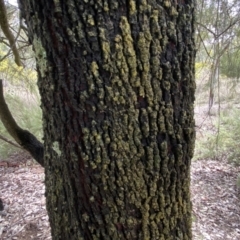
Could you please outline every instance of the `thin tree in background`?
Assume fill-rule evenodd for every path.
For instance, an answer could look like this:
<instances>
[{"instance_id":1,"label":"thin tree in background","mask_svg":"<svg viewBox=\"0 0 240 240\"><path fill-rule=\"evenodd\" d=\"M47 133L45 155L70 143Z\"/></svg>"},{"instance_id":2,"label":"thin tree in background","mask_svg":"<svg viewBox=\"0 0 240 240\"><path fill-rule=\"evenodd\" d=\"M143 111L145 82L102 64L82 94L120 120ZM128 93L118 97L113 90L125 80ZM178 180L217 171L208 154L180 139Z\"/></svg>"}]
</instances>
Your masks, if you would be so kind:
<instances>
[{"instance_id":1,"label":"thin tree in background","mask_svg":"<svg viewBox=\"0 0 240 240\"><path fill-rule=\"evenodd\" d=\"M208 113L210 114L214 101L214 96L216 91L219 87L219 77L221 70L221 60L230 50L235 44L237 36L238 38L237 32L239 27L240 17L240 3L236 0L232 1L228 0L215 0L213 1L203 0L198 2L197 7L197 44L199 52L198 57L200 61L208 62L210 64L209 85L209 106Z\"/></svg>"}]
</instances>

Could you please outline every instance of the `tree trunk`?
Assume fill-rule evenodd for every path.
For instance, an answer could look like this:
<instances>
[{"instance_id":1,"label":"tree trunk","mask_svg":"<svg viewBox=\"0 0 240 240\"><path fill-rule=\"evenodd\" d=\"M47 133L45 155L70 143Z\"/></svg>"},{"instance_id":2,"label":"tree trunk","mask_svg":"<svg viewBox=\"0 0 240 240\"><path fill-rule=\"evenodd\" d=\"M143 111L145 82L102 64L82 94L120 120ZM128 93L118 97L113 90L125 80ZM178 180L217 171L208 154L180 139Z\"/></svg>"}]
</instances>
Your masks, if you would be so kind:
<instances>
[{"instance_id":1,"label":"tree trunk","mask_svg":"<svg viewBox=\"0 0 240 240\"><path fill-rule=\"evenodd\" d=\"M95 240L174 239L191 239L191 208L189 187L190 183L190 161L193 154L195 134L194 129L193 107L195 86L194 75L195 48L194 41L194 0L182 1L151 1L141 0L117 1L113 0L103 1L41 0L37 1L19 0L21 12L28 26L30 40L33 44L36 55L43 116L44 140L44 161L46 177L46 189L47 207L54 240L80 239Z\"/></svg>"}]
</instances>

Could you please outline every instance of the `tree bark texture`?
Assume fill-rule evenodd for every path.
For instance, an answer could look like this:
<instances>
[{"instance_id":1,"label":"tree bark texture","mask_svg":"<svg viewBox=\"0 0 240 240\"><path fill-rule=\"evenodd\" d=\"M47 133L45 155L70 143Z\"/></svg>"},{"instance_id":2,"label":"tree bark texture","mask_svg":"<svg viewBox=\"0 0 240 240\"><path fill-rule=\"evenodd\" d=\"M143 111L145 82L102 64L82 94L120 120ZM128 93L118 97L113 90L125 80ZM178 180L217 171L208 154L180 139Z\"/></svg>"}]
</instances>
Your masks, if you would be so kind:
<instances>
[{"instance_id":1,"label":"tree bark texture","mask_svg":"<svg viewBox=\"0 0 240 240\"><path fill-rule=\"evenodd\" d=\"M194 41L194 0L173 1L167 0L109 1L38 0L40 1L19 0L21 12L27 23L30 37L36 56L43 115L44 141L44 159L46 178L46 189L47 207L54 240L79 239L93 240L105 239L134 240L163 239L161 240L191 239L191 208L189 187L190 183L190 161L193 154L195 134L194 129L193 107L195 86L194 75L195 48Z\"/></svg>"}]
</instances>

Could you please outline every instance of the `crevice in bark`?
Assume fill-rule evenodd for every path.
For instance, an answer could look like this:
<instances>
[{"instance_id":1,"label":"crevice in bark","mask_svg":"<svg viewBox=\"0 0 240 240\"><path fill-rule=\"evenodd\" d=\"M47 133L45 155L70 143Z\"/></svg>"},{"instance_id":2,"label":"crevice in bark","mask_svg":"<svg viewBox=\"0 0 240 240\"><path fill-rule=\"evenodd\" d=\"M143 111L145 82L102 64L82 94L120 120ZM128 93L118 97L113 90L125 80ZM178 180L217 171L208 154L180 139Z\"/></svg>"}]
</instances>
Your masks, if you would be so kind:
<instances>
[{"instance_id":1,"label":"crevice in bark","mask_svg":"<svg viewBox=\"0 0 240 240\"><path fill-rule=\"evenodd\" d=\"M0 118L4 126L8 132L14 139L24 150L28 151L35 160L42 166L44 166L44 162L43 155L44 152L43 145L33 134L26 130L25 130L18 126L9 109L4 98L2 81L0 78Z\"/></svg>"}]
</instances>

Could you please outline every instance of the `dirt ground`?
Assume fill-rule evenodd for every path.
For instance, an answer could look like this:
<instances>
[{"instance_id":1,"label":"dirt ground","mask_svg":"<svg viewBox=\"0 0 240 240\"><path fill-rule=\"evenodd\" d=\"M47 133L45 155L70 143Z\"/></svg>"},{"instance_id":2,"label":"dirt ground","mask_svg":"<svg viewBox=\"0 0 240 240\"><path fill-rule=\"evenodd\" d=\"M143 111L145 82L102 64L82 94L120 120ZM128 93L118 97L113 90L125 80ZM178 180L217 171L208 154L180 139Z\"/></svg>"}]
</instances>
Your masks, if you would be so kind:
<instances>
[{"instance_id":1,"label":"dirt ground","mask_svg":"<svg viewBox=\"0 0 240 240\"><path fill-rule=\"evenodd\" d=\"M236 240L240 239L240 188L236 182L240 172L240 168L232 166L222 159L223 160L200 160L192 163L191 174L191 192L193 208L193 235L195 240Z\"/></svg>"},{"instance_id":2,"label":"dirt ground","mask_svg":"<svg viewBox=\"0 0 240 240\"><path fill-rule=\"evenodd\" d=\"M200 160L192 162L191 175L191 189L193 208L193 240L235 240L240 239L240 188L237 184L237 179L240 172L240 168L232 166L223 160ZM1 185L0 192L0 196L4 205L4 211L0 211L0 239L5 240L32 240L51 240L50 231L45 204L44 171L40 166L33 164L31 159L27 154L13 155L7 162L0 162L0 181Z\"/></svg>"},{"instance_id":3,"label":"dirt ground","mask_svg":"<svg viewBox=\"0 0 240 240\"><path fill-rule=\"evenodd\" d=\"M22 154L18 154L11 156L11 158L4 162L0 162L0 182L1 186L0 191L0 198L2 199L4 206L4 211L0 211L0 239L5 240L47 240L51 239L47 213L45 205L45 200L44 171L42 167L33 163L30 156L24 153Z\"/></svg>"}]
</instances>

